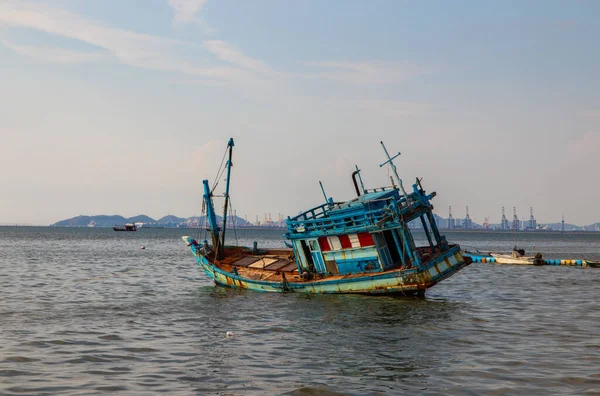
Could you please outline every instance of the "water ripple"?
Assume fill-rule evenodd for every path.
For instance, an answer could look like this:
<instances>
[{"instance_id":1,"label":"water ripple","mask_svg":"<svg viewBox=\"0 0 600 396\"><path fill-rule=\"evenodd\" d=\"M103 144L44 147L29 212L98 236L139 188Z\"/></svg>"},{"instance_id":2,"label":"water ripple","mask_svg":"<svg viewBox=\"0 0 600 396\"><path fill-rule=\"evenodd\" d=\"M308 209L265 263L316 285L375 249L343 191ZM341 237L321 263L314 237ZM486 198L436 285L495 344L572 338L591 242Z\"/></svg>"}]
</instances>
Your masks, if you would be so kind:
<instances>
[{"instance_id":1,"label":"water ripple","mask_svg":"<svg viewBox=\"0 0 600 396\"><path fill-rule=\"evenodd\" d=\"M213 287L195 266L179 237L190 230L143 230L126 234L96 229L0 228L0 285L3 294L0 316L0 395L48 395L109 393L130 394L166 393L170 395L204 394L371 395L408 393L423 394L598 394L600 390L600 337L597 295L600 270L585 268L547 267L521 267L475 264L427 292L426 298L343 296L273 295ZM600 253L600 238L594 234L554 239L546 235L523 235L521 243L512 236L460 234L448 238L489 251L532 243L550 256L588 256ZM247 245L257 238L261 246L282 247L280 231L241 235ZM35 255L30 248L31 239L39 245Z\"/></svg>"}]
</instances>

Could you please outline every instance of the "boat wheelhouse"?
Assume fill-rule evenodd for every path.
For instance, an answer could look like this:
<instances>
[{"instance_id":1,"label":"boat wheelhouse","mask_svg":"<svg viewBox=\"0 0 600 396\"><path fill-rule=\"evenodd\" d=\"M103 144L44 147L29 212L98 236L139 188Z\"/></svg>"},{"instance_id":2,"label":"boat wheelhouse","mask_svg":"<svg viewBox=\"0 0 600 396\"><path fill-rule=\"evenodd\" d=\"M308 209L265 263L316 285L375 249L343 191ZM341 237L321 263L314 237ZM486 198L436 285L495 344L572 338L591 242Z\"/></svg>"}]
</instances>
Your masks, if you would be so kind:
<instances>
[{"instance_id":1,"label":"boat wheelhouse","mask_svg":"<svg viewBox=\"0 0 600 396\"><path fill-rule=\"evenodd\" d=\"M429 197L415 184L415 191L406 199L400 196L398 189L392 188L369 191L350 201L341 203L329 203L319 206L287 220L288 231L285 236L292 241L292 246L297 254L299 267L303 274L314 274L318 276L384 272L388 270L416 268L443 252L455 251L450 247L444 237L440 235L428 204ZM408 225L409 221L420 219L429 243L426 247L417 248Z\"/></svg>"},{"instance_id":2,"label":"boat wheelhouse","mask_svg":"<svg viewBox=\"0 0 600 396\"><path fill-rule=\"evenodd\" d=\"M213 192L204 180L204 201L213 245L206 240L201 244L191 237L183 237L195 256L199 266L219 285L263 291L323 293L347 293L423 295L426 289L447 278L469 264L471 260L462 256L459 245L450 245L444 236L439 233L432 211L433 207L430 202L436 193L426 194L418 178L410 194L405 191L395 168L392 158L382 144L388 160L379 166L389 164L396 178L392 186L369 190L365 189L357 167L352 176L357 196L349 201L337 202L325 196L325 203L286 220L287 228L285 235L291 249L260 250L255 246L251 248L225 246L225 224L218 228L212 200ZM421 222L427 243L423 246L416 246L409 224L413 219ZM229 155L224 215L226 219L229 197L229 181L233 143L231 138L228 145Z\"/></svg>"}]
</instances>

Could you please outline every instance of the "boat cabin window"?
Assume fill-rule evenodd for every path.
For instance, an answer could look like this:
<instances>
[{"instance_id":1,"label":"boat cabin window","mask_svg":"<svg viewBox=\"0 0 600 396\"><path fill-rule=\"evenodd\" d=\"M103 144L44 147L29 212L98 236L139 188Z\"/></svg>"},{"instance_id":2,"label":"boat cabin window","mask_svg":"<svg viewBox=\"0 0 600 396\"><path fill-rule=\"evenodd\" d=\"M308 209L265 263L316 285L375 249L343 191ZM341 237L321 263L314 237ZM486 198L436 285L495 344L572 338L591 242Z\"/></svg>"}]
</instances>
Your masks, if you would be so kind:
<instances>
[{"instance_id":1,"label":"boat cabin window","mask_svg":"<svg viewBox=\"0 0 600 396\"><path fill-rule=\"evenodd\" d=\"M306 241L303 240L299 242L302 249L302 252L301 257L304 259L300 261L304 261L303 266L305 269L309 269L314 266L314 265L310 248L307 245Z\"/></svg>"},{"instance_id":2,"label":"boat cabin window","mask_svg":"<svg viewBox=\"0 0 600 396\"><path fill-rule=\"evenodd\" d=\"M395 264L400 262L400 253L399 248L401 248L397 245L395 240L392 234L393 230L387 230L382 233L384 237L389 250L390 255L393 262Z\"/></svg>"},{"instance_id":3,"label":"boat cabin window","mask_svg":"<svg viewBox=\"0 0 600 396\"><path fill-rule=\"evenodd\" d=\"M307 241L309 246L305 250L305 254L309 270L311 267L313 271L322 274L327 272L319 244L317 239L312 239ZM304 244L304 241L301 242Z\"/></svg>"},{"instance_id":4,"label":"boat cabin window","mask_svg":"<svg viewBox=\"0 0 600 396\"><path fill-rule=\"evenodd\" d=\"M400 252L392 233L394 231L388 230L372 234L374 238L377 248L380 259L382 265L384 270L389 269L396 265L400 263Z\"/></svg>"},{"instance_id":5,"label":"boat cabin window","mask_svg":"<svg viewBox=\"0 0 600 396\"><path fill-rule=\"evenodd\" d=\"M320 249L317 240L309 240L309 247L311 252L315 252L320 251Z\"/></svg>"}]
</instances>

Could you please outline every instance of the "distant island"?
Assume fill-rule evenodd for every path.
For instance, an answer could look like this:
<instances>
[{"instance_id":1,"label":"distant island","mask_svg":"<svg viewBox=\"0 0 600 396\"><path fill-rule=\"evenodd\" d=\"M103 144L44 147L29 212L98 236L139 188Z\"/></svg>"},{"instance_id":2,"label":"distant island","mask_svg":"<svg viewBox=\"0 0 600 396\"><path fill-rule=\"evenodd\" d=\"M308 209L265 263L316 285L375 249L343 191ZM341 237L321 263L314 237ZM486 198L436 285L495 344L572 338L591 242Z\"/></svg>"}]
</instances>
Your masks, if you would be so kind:
<instances>
[{"instance_id":1,"label":"distant island","mask_svg":"<svg viewBox=\"0 0 600 396\"><path fill-rule=\"evenodd\" d=\"M197 228L207 224L205 218L196 216L184 218L172 215L168 215L156 220L148 216L142 214L128 218L118 215L78 216L51 224L50 227L109 227L131 223L144 228ZM500 230L500 224L490 224L486 226L470 221L468 227L464 227L464 220L454 218L452 227L447 219L434 214L434 218L440 229L457 231ZM237 216L228 216L227 227L285 227L285 221L268 221L252 223ZM564 231L600 231L600 223L595 223L585 226L564 223ZM538 224L537 230L523 228L518 231L562 231L563 223L549 223L547 224ZM423 227L419 221L414 221L409 224L410 229L418 229ZM217 222L222 224L222 217L217 215Z\"/></svg>"}]
</instances>

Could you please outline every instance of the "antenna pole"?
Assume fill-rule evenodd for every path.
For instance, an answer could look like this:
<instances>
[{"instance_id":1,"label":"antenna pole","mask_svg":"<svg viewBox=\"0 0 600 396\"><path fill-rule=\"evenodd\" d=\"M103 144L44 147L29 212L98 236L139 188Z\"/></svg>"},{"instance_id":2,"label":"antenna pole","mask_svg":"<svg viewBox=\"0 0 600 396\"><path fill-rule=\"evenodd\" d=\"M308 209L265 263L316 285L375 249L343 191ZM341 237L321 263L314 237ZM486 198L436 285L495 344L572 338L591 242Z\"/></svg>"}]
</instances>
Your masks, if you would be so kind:
<instances>
[{"instance_id":1,"label":"antenna pole","mask_svg":"<svg viewBox=\"0 0 600 396\"><path fill-rule=\"evenodd\" d=\"M330 207L332 206L331 202L328 199L324 189L323 185L321 181L319 181L320 187L326 202Z\"/></svg>"},{"instance_id":2,"label":"antenna pole","mask_svg":"<svg viewBox=\"0 0 600 396\"><path fill-rule=\"evenodd\" d=\"M382 167L387 164L389 163L393 173L396 178L398 182L399 187L407 201L407 204L409 204L408 199L408 195L404 189L403 186L402 180L398 175L396 167L393 162L393 159L401 155L399 151L394 157L390 157L390 156L383 142L381 140L381 144L388 159L388 160L381 164L380 163L380 167Z\"/></svg>"}]
</instances>

